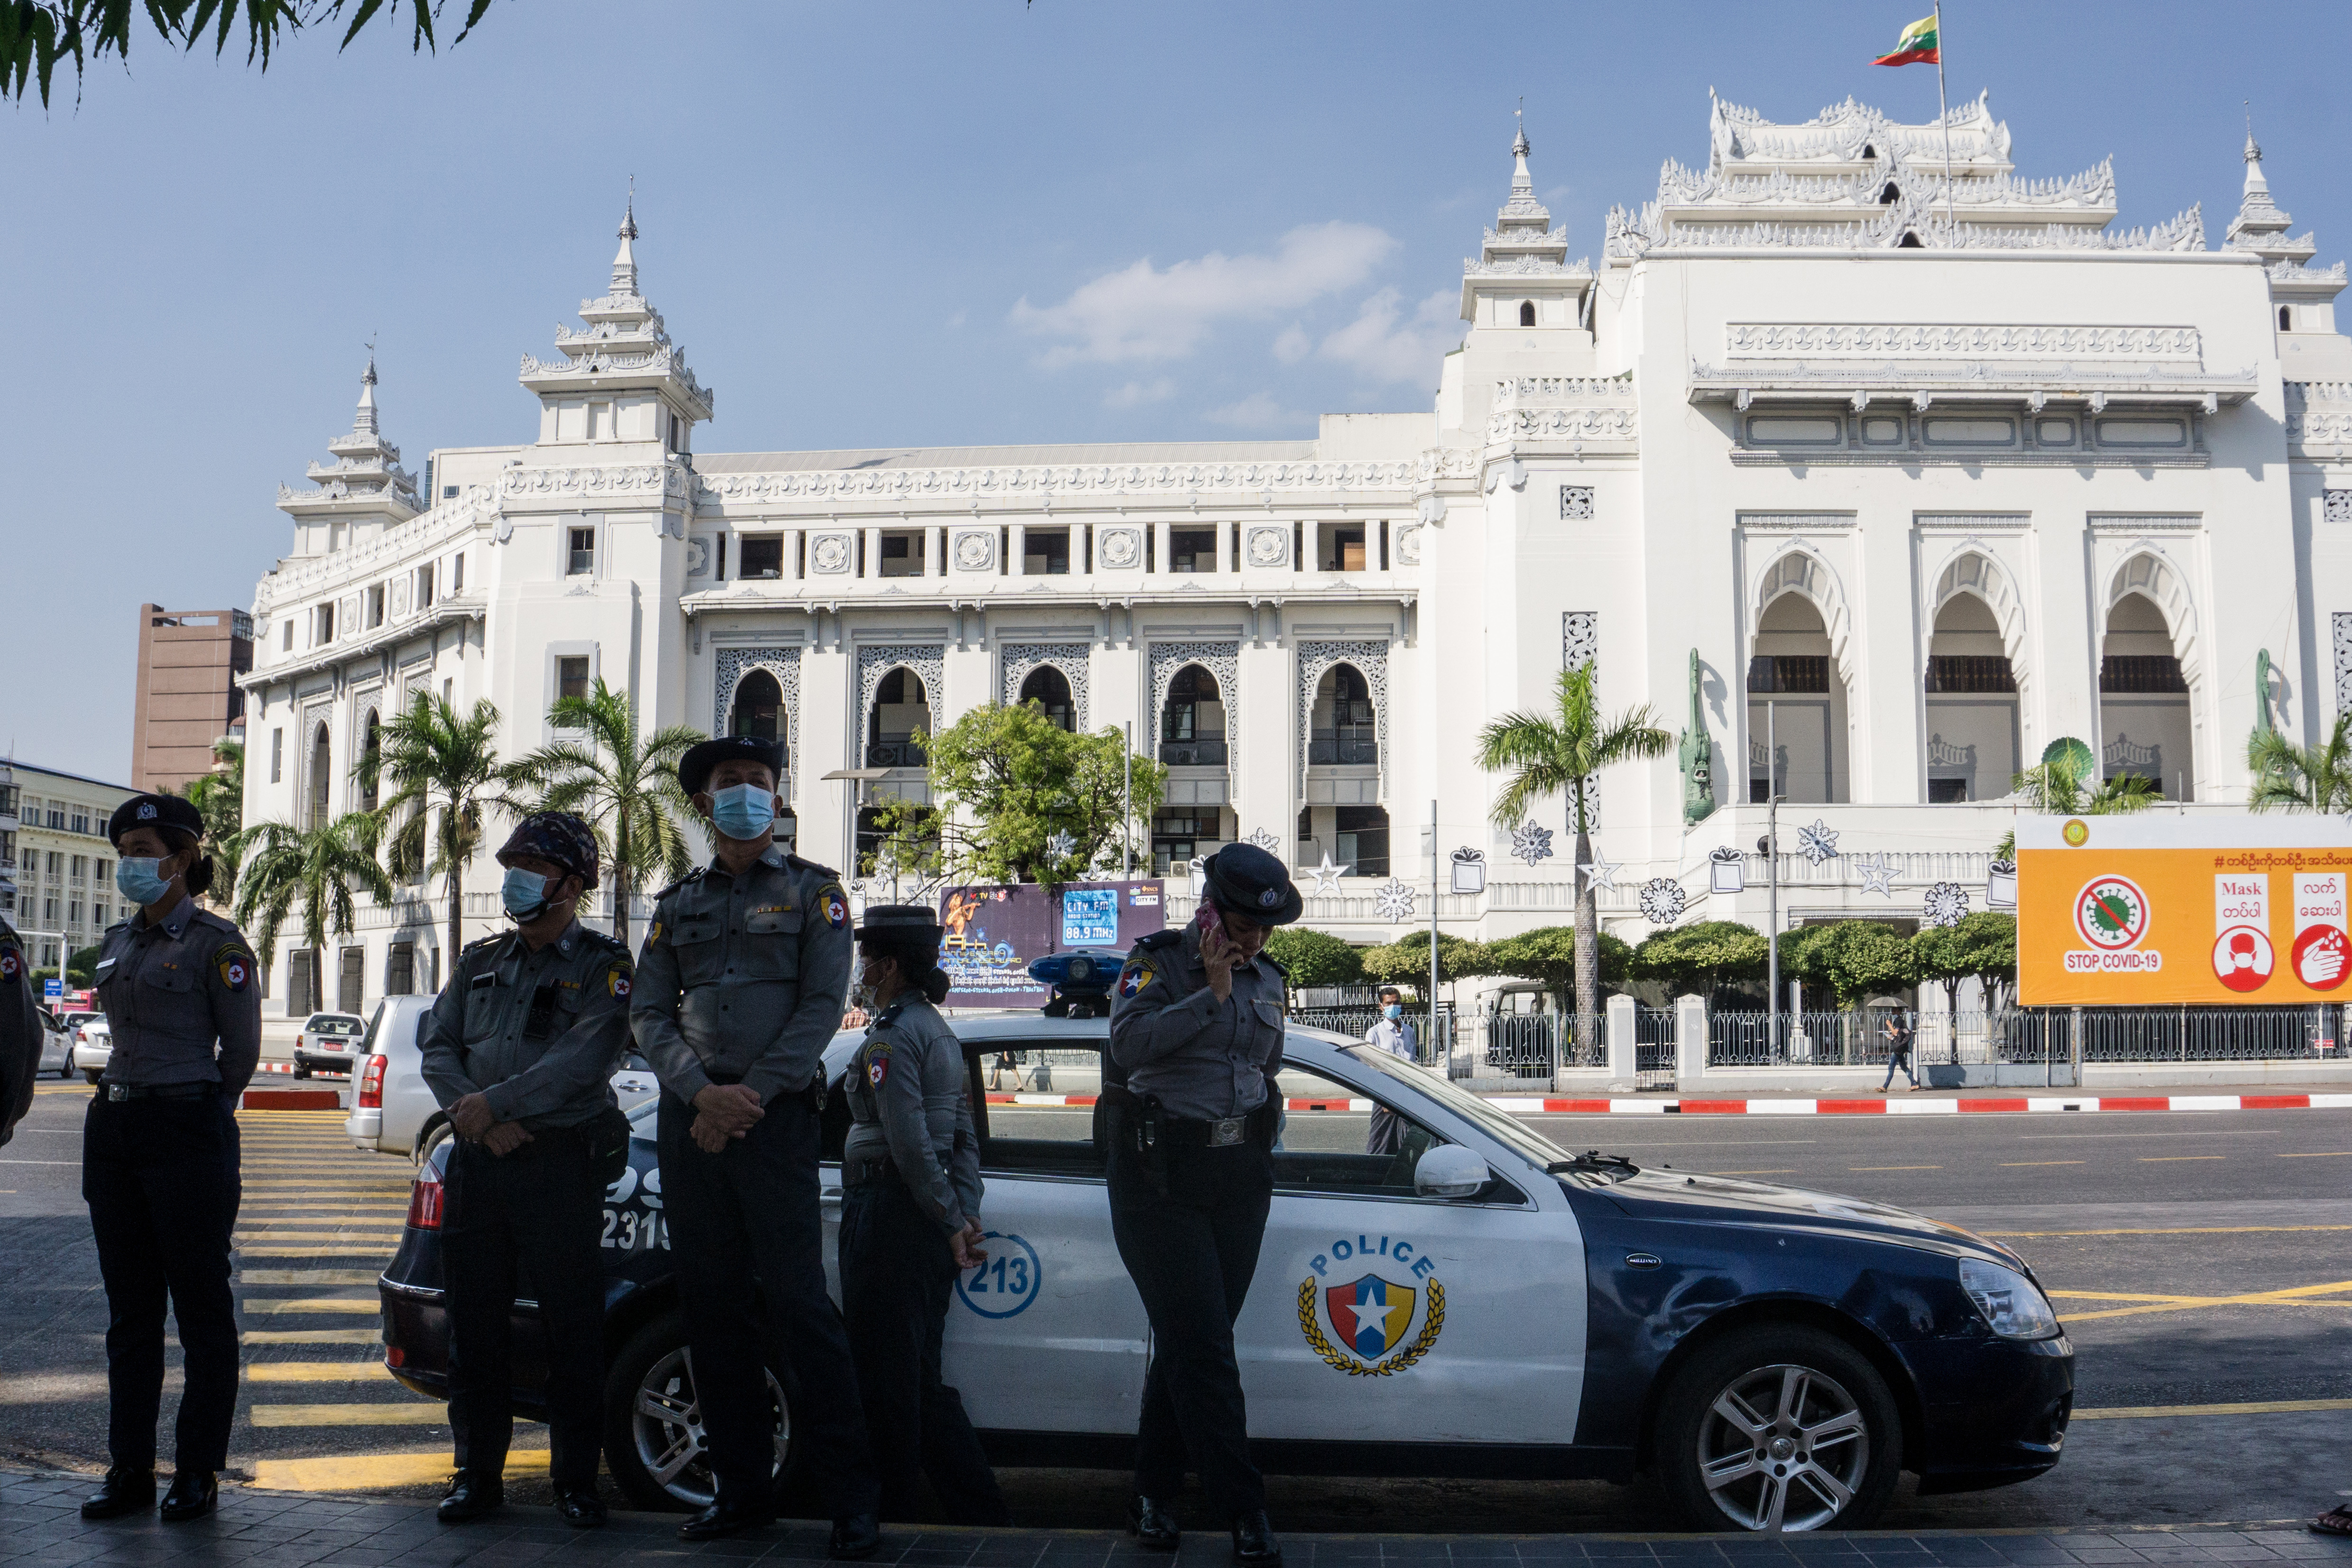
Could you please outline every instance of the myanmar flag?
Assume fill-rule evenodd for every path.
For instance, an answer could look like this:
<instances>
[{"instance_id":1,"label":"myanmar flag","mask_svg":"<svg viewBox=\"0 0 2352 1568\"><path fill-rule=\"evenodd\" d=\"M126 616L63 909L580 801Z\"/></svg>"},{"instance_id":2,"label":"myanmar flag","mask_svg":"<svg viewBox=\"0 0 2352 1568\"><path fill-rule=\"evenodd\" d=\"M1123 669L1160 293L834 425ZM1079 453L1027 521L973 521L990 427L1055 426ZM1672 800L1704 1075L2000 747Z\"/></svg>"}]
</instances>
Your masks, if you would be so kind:
<instances>
[{"instance_id":1,"label":"myanmar flag","mask_svg":"<svg viewBox=\"0 0 2352 1568\"><path fill-rule=\"evenodd\" d=\"M1874 60L1873 64L1882 66L1901 66L1912 63L1940 63L1937 21L1933 16L1910 24L1903 29L1893 51Z\"/></svg>"}]
</instances>

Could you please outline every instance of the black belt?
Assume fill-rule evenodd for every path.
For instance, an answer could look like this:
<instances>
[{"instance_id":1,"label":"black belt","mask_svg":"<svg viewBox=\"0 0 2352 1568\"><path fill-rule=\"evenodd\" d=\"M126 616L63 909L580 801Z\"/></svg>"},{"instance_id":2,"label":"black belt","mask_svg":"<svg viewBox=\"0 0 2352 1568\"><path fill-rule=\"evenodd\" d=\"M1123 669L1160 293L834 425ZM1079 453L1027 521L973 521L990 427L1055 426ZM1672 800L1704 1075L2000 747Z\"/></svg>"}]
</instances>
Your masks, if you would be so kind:
<instances>
[{"instance_id":1,"label":"black belt","mask_svg":"<svg viewBox=\"0 0 2352 1568\"><path fill-rule=\"evenodd\" d=\"M213 1098L219 1094L222 1085L213 1082L197 1082L158 1085L143 1085L107 1082L102 1085L105 1099L113 1102L147 1099L172 1100Z\"/></svg>"},{"instance_id":2,"label":"black belt","mask_svg":"<svg viewBox=\"0 0 2352 1568\"><path fill-rule=\"evenodd\" d=\"M1159 1137L1174 1145L1215 1148L1229 1147L1251 1142L1258 1129L1269 1123L1268 1102L1244 1115L1216 1120L1181 1118L1161 1115L1156 1130Z\"/></svg>"}]
</instances>

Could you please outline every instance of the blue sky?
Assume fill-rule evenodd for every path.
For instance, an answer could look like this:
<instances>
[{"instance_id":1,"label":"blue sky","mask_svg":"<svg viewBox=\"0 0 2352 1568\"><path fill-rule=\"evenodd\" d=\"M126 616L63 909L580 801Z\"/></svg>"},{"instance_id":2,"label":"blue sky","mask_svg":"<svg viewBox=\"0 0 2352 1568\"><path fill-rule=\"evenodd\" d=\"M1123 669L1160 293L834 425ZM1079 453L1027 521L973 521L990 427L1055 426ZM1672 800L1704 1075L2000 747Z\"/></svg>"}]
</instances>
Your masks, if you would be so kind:
<instances>
[{"instance_id":1,"label":"blue sky","mask_svg":"<svg viewBox=\"0 0 2352 1568\"><path fill-rule=\"evenodd\" d=\"M384 426L417 471L430 447L529 440L536 408L515 367L604 282L627 175L635 174L643 283L718 405L701 449L1311 436L1316 412L1426 407L1453 321L1460 267L1507 188L1512 107L1524 94L1538 186L1577 255L1598 251L1606 208L1652 195L1664 158L1704 163L1708 89L1786 121L1853 95L1911 121L1935 112L1933 68L1869 67L1927 3L1546 5L1079 4L1058 0L856 5L499 0L473 38L418 58L395 23L338 56L326 30L283 49L267 74L139 41L131 64L94 68L79 100L0 113L0 258L13 302L0 392L1 749L105 779L128 775L137 605L240 606L291 537L272 500L348 424L366 340L376 333ZM2115 156L2125 226L2160 221L2200 201L2214 243L2237 206L2247 97L2274 191L2329 262L2352 254L2351 118L2338 80L2352 23L2342 4L2070 5L1954 0L1945 17L1954 100L1989 89L2025 175L2063 177Z\"/></svg>"}]
</instances>

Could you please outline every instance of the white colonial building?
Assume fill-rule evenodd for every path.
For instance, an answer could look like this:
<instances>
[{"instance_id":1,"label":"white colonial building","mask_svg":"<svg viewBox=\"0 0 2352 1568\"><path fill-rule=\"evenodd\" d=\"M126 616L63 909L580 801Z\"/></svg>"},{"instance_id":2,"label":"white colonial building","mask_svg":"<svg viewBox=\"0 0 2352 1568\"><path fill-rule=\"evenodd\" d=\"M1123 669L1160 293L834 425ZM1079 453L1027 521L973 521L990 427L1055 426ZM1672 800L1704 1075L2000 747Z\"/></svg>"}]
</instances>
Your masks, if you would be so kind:
<instances>
[{"instance_id":1,"label":"white colonial building","mask_svg":"<svg viewBox=\"0 0 2352 1568\"><path fill-rule=\"evenodd\" d=\"M1982 100L1916 127L1850 101L1795 125L1717 101L1703 169L1667 163L1654 202L1610 215L1599 264L1575 260L1534 194L1522 137L1507 199L1462 275L1463 345L1442 361L1431 409L1325 417L1309 441L705 453L691 438L714 405L643 292L627 222L609 287L520 379L541 405L534 439L434 452L421 490L379 430L372 368L355 426L279 505L297 521L295 549L257 587L247 819L298 819L368 804L352 773L373 725L418 689L498 705L510 752L543 743L551 700L600 678L635 695L649 721L780 736L802 854L848 866L873 803L926 788L908 738L982 703L1037 700L1080 729L1127 726L1172 770L1149 851L1161 869L1252 837L1318 877L1307 921L1360 941L1388 940L1430 917L1429 810L1440 853L1483 852L1484 890L1438 896L1446 930L1486 937L1569 919L1572 884L1559 806L1517 833L1487 823L1496 784L1472 763L1479 727L1507 710L1544 707L1563 665L1594 663L1606 708L1652 703L1683 754L1610 772L1600 787L1604 918L1631 941L1665 921L1765 918L1764 795L1782 793L1780 918L1941 918L1982 904L2012 773L2064 736L2187 802L2242 799L2244 739L2258 721L2317 736L2352 687L2352 355L2332 316L2346 269L2315 269L2247 145L2244 205L2216 250L2198 213L2121 231L2111 170L2027 180ZM366 997L437 974L435 889L378 912L342 968ZM489 929L493 878L478 870L468 931Z\"/></svg>"}]
</instances>

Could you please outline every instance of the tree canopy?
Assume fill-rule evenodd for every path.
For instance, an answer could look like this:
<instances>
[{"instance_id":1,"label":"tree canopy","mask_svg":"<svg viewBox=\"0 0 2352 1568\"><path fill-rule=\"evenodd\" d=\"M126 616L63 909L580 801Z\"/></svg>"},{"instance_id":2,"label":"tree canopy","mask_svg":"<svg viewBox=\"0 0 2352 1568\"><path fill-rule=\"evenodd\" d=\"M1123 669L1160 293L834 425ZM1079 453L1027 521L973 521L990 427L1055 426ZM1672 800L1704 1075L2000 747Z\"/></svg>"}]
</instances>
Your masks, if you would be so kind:
<instances>
[{"instance_id":1,"label":"tree canopy","mask_svg":"<svg viewBox=\"0 0 2352 1568\"><path fill-rule=\"evenodd\" d=\"M2248 800L2252 809L2343 813L2352 806L2352 711L2339 714L2326 742L2315 746L2299 746L2273 728L2259 728L2250 734L2247 745L2247 764L2255 780Z\"/></svg>"},{"instance_id":2,"label":"tree canopy","mask_svg":"<svg viewBox=\"0 0 2352 1568\"><path fill-rule=\"evenodd\" d=\"M1767 972L1768 944L1765 935L1740 922L1717 921L1661 931L1645 939L1633 952L1633 973L1636 978L1663 983L1668 998L1695 994L1711 1000L1726 985L1761 982Z\"/></svg>"},{"instance_id":3,"label":"tree canopy","mask_svg":"<svg viewBox=\"0 0 2352 1568\"><path fill-rule=\"evenodd\" d=\"M1567 925L1537 928L1486 944L1488 973L1538 981L1564 999L1575 999L1578 970L1575 929ZM1631 976L1635 949L1604 931L1598 935L1598 977L1601 985L1622 985ZM1420 950L1426 956L1425 941Z\"/></svg>"},{"instance_id":4,"label":"tree canopy","mask_svg":"<svg viewBox=\"0 0 2352 1568\"><path fill-rule=\"evenodd\" d=\"M1351 984L1364 977L1363 952L1334 934L1294 925L1277 928L1267 938L1265 952L1284 968L1293 987L1327 986Z\"/></svg>"},{"instance_id":5,"label":"tree canopy","mask_svg":"<svg viewBox=\"0 0 2352 1568\"><path fill-rule=\"evenodd\" d=\"M1427 992L1430 977L1430 934L1419 930L1392 943L1362 951L1362 973L1367 980L1412 989L1417 997ZM1442 933L1438 940L1438 980L1440 984L1496 973L1490 952L1485 944Z\"/></svg>"},{"instance_id":6,"label":"tree canopy","mask_svg":"<svg viewBox=\"0 0 2352 1568\"><path fill-rule=\"evenodd\" d=\"M1913 983L1912 949L1906 938L1890 926L1877 921L1855 920L1800 927L1782 934L1780 944L1780 978L1831 987L1840 1007L1857 1007L1870 995L1905 987Z\"/></svg>"}]
</instances>

